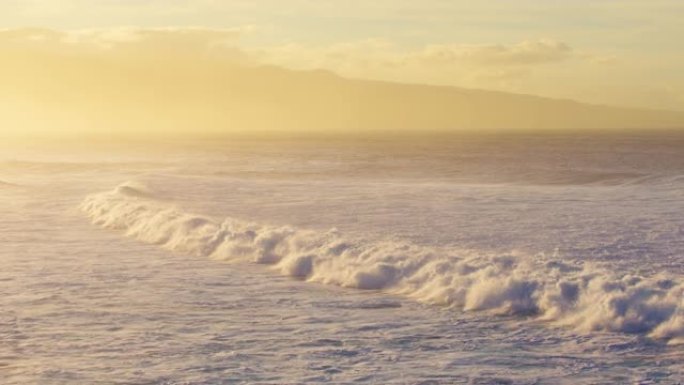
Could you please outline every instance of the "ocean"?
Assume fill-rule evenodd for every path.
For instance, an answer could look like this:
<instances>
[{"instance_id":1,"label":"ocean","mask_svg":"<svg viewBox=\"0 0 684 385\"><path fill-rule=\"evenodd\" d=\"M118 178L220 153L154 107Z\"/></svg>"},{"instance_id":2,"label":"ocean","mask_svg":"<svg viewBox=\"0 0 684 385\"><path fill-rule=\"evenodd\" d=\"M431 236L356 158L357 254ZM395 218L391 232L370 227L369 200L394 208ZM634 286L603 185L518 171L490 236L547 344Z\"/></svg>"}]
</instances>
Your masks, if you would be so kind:
<instances>
[{"instance_id":1,"label":"ocean","mask_svg":"<svg viewBox=\"0 0 684 385\"><path fill-rule=\"evenodd\" d=\"M182 141L2 145L0 155L0 383L5 384L516 384L680 384L684 382L684 133L671 131L587 132L577 133L465 133L452 135L234 139Z\"/></svg>"}]
</instances>

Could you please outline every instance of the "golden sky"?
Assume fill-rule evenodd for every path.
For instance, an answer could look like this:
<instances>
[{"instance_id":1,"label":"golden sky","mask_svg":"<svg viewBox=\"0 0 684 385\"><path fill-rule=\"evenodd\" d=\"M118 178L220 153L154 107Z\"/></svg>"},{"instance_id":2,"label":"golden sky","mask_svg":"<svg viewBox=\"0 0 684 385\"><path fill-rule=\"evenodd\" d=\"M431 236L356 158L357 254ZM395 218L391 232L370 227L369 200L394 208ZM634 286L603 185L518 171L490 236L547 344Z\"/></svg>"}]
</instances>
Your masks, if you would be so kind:
<instances>
[{"instance_id":1,"label":"golden sky","mask_svg":"<svg viewBox=\"0 0 684 385\"><path fill-rule=\"evenodd\" d=\"M596 104L684 111L684 58L679 37L684 35L684 2L664 0L643 1L533 0L479 2L458 0L389 1L273 0L6 0L0 3L0 117L4 133L40 133L141 132L151 134L181 132L216 133L230 131L323 130L327 131L404 130L681 127L684 114L638 113L582 106L574 102L476 91L480 89L579 101ZM375 80L414 85L394 85ZM459 87L449 89L425 85Z\"/></svg>"},{"instance_id":2,"label":"golden sky","mask_svg":"<svg viewBox=\"0 0 684 385\"><path fill-rule=\"evenodd\" d=\"M315 0L5 0L0 3L0 28L42 27L70 31L96 30L105 31L128 27L156 28L183 27L239 31L232 43L255 60L301 69L325 68L352 77L479 88L575 99L595 103L684 110L684 53L680 40L684 33L684 2L677 0L510 0L477 1L455 0Z\"/></svg>"}]
</instances>

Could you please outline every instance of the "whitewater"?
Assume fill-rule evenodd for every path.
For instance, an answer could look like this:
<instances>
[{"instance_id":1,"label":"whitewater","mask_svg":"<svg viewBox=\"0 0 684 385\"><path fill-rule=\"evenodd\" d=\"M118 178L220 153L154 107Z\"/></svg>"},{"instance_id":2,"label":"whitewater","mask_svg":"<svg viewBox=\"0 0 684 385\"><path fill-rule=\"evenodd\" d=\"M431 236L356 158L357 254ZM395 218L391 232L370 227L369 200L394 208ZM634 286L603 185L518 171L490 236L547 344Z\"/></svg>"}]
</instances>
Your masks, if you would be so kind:
<instances>
[{"instance_id":1,"label":"whitewater","mask_svg":"<svg viewBox=\"0 0 684 385\"><path fill-rule=\"evenodd\" d=\"M0 367L8 384L134 383L139 384L293 383L512 384L683 383L684 370L684 134L674 132L630 133L459 135L438 138L292 139L54 147L6 149L0 162L2 269L0 276Z\"/></svg>"}]
</instances>

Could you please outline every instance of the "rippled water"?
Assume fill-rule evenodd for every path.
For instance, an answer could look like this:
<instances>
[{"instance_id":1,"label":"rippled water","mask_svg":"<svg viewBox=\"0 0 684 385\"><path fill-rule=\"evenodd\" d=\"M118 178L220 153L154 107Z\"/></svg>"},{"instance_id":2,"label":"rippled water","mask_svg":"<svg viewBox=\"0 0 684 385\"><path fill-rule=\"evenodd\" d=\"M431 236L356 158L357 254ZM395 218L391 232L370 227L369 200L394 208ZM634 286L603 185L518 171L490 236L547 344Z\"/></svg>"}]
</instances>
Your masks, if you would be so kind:
<instances>
[{"instance_id":1,"label":"rippled water","mask_svg":"<svg viewBox=\"0 0 684 385\"><path fill-rule=\"evenodd\" d=\"M547 384L681 383L684 377L682 281L684 266L684 134L629 134L465 136L426 139L245 141L179 144L5 149L0 157L0 342L0 373L7 384L52 384L381 383Z\"/></svg>"}]
</instances>

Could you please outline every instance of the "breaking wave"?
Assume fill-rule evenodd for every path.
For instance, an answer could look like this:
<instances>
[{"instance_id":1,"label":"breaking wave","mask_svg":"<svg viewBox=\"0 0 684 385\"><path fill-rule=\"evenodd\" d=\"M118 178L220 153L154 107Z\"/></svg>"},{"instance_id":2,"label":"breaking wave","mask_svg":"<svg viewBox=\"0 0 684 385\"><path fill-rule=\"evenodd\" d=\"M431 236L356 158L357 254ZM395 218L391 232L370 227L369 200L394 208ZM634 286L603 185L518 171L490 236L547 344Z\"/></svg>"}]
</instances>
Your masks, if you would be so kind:
<instances>
[{"instance_id":1,"label":"breaking wave","mask_svg":"<svg viewBox=\"0 0 684 385\"><path fill-rule=\"evenodd\" d=\"M14 183L11 183L6 181L0 180L0 188L15 188L20 186Z\"/></svg>"},{"instance_id":2,"label":"breaking wave","mask_svg":"<svg viewBox=\"0 0 684 385\"><path fill-rule=\"evenodd\" d=\"M309 281L360 289L379 290L407 296L423 302L449 306L465 311L489 311L504 314L534 315L542 320L570 327L582 332L607 331L642 334L674 344L684 343L684 286L678 277L621 275L589 263L564 261L556 256L497 255L450 248L434 248L393 241L369 242L346 238L335 230L323 232L251 223L231 218L220 220L188 213L154 199L154 193L139 184L126 183L112 191L88 196L81 206L96 225L123 231L128 236L178 252L230 261L253 262L270 265L281 273Z\"/></svg>"}]
</instances>

